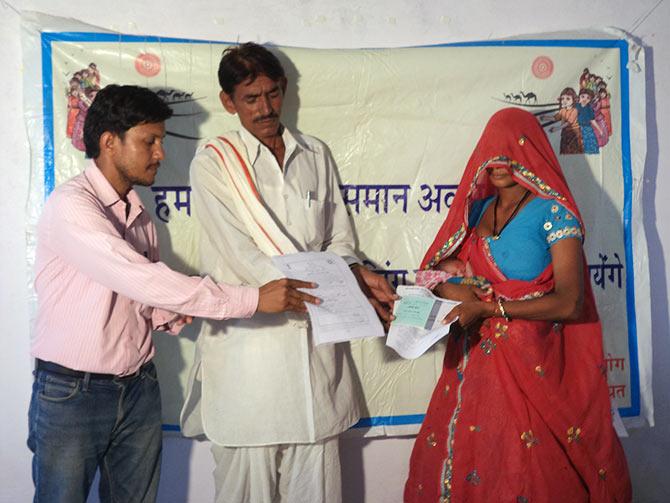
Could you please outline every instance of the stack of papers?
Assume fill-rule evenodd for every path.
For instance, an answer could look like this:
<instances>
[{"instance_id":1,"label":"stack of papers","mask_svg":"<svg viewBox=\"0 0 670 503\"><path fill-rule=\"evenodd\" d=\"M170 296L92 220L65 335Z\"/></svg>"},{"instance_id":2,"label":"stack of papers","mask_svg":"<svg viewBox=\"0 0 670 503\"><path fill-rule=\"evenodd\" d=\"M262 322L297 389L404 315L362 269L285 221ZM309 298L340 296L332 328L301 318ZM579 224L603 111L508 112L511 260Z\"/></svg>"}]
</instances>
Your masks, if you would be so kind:
<instances>
[{"instance_id":1,"label":"stack of papers","mask_svg":"<svg viewBox=\"0 0 670 503\"><path fill-rule=\"evenodd\" d=\"M273 257L273 263L286 277L316 283L319 287L305 291L323 300L320 305L306 303L312 328L312 338L315 345L343 342L365 337L383 337L384 331L376 313L359 287L358 282L342 258L330 252L303 252L294 254ZM401 285L396 289L400 299L394 303L395 320L391 324L386 343L403 358L412 359L419 357L449 332L451 326L441 323L444 318L459 302L439 298L423 287Z\"/></svg>"},{"instance_id":2,"label":"stack of papers","mask_svg":"<svg viewBox=\"0 0 670 503\"><path fill-rule=\"evenodd\" d=\"M384 336L384 329L375 311L361 290L355 277L346 263L342 258L330 252L303 252L299 253L272 257L273 263L286 277L315 283L319 286L315 289L305 289L304 291L321 299L321 304L317 305L306 303L311 323L313 340L315 345L348 341L359 338Z\"/></svg>"},{"instance_id":3,"label":"stack of papers","mask_svg":"<svg viewBox=\"0 0 670 503\"><path fill-rule=\"evenodd\" d=\"M395 302L394 309L395 320L391 323L386 345L392 348L402 357L408 359L415 359L424 353L449 332L451 324L443 324L442 320L460 302L442 299L434 295L424 287L400 285L396 290L401 299Z\"/></svg>"}]
</instances>

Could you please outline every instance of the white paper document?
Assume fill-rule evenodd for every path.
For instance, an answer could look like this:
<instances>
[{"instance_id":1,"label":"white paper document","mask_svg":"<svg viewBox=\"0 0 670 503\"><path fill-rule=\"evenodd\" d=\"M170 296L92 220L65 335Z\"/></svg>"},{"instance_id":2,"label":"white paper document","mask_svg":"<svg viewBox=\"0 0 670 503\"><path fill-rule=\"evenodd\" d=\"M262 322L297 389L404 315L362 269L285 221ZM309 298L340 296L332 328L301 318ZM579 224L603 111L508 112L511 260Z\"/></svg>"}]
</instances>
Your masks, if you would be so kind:
<instances>
[{"instance_id":1,"label":"white paper document","mask_svg":"<svg viewBox=\"0 0 670 503\"><path fill-rule=\"evenodd\" d=\"M394 314L397 318L391 323L386 345L392 348L403 358L412 359L419 357L449 332L451 324L446 325L441 322L444 318L459 302L438 298L424 287L400 285L397 289L397 293L401 298L394 303Z\"/></svg>"},{"instance_id":2,"label":"white paper document","mask_svg":"<svg viewBox=\"0 0 670 503\"><path fill-rule=\"evenodd\" d=\"M370 337L383 337L384 331L375 311L359 287L357 280L344 260L331 252L303 252L294 254L273 257L274 264L288 278L312 282L319 286L315 289L303 290L321 299L321 304L317 305L306 303L312 327L313 340L315 345L348 341L354 339Z\"/></svg>"}]
</instances>

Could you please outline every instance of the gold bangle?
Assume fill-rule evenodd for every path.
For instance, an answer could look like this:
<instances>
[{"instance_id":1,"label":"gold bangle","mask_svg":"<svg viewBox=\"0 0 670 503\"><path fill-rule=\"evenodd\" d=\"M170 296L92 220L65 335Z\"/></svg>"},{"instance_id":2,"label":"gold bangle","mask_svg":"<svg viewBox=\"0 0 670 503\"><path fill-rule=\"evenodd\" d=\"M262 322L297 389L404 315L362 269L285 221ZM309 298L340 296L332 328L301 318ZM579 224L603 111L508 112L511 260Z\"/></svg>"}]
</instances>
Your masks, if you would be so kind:
<instances>
[{"instance_id":1,"label":"gold bangle","mask_svg":"<svg viewBox=\"0 0 670 503\"><path fill-rule=\"evenodd\" d=\"M501 297L498 297L497 301L497 305L499 309L501 315L505 320L509 322L510 320L503 306Z\"/></svg>"}]
</instances>

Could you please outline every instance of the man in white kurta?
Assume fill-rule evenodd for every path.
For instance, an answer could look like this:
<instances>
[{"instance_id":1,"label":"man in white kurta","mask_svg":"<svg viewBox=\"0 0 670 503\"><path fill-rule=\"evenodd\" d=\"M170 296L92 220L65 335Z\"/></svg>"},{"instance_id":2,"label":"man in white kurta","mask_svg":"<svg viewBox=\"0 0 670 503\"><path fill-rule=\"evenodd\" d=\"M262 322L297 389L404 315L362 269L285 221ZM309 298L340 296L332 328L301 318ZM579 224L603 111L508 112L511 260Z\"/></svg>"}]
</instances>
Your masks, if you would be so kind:
<instances>
[{"instance_id":1,"label":"man in white kurta","mask_svg":"<svg viewBox=\"0 0 670 503\"><path fill-rule=\"evenodd\" d=\"M198 340L189 393L181 417L185 435L203 434L214 443L216 502L339 502L341 491L337 435L356 423L361 415L359 383L354 372L348 344L313 346L307 316L298 314L259 315L251 320L236 320L224 323L205 321ZM273 66L253 69L252 77L244 77L246 50L254 58L275 57L256 44L246 44L224 52L223 67L228 53L242 61L241 82L233 85L222 81L221 99L227 110L238 114L243 127L221 139L212 139L198 151L190 167L194 213L199 226L201 269L218 281L257 286L282 276L270 259L275 247L300 251L332 251L353 266L362 283L393 293L382 279L357 265L352 228L339 191L334 162L326 146L317 139L288 130L278 122L286 80ZM248 213L249 205L257 204L256 212Z\"/></svg>"}]
</instances>

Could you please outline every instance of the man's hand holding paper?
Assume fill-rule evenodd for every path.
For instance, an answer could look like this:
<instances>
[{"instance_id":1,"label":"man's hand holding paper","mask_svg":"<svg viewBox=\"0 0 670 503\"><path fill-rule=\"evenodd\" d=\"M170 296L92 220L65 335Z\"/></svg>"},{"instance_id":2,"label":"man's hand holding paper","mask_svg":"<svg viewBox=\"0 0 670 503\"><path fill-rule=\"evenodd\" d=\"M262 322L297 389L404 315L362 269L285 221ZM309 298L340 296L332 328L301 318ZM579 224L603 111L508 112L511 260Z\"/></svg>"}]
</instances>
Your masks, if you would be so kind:
<instances>
[{"instance_id":1,"label":"man's hand holding paper","mask_svg":"<svg viewBox=\"0 0 670 503\"><path fill-rule=\"evenodd\" d=\"M358 282L361 289L368 299L368 300L384 323L387 329L389 323L395 318L392 313L394 301L399 298L385 278L371 271L363 266L356 264L351 269Z\"/></svg>"},{"instance_id":2,"label":"man's hand holding paper","mask_svg":"<svg viewBox=\"0 0 670 503\"><path fill-rule=\"evenodd\" d=\"M383 328L373 308L359 287L358 281L342 258L330 252L303 252L272 257L274 263L287 277L299 277L306 281L315 283L319 286L311 292L321 300L318 305L306 303L311 322L314 344L334 343L367 337L380 337L384 335ZM377 290L383 289L378 285L374 285Z\"/></svg>"},{"instance_id":3,"label":"man's hand holding paper","mask_svg":"<svg viewBox=\"0 0 670 503\"><path fill-rule=\"evenodd\" d=\"M286 311L307 312L306 303L318 304L321 302L319 298L299 290L297 288L308 289L313 289L318 286L314 283L293 279L285 278L271 281L260 287L257 311L265 313L273 313Z\"/></svg>"}]
</instances>

